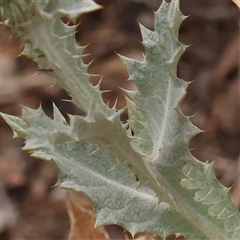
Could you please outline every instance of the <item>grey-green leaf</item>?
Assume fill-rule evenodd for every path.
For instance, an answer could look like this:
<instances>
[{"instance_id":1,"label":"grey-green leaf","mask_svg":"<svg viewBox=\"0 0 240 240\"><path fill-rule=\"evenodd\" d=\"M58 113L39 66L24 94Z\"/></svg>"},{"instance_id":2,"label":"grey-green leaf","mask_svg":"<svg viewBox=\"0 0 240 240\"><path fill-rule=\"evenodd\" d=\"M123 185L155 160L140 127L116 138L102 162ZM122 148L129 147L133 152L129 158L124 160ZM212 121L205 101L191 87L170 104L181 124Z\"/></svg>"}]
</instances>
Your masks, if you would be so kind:
<instances>
[{"instance_id":1,"label":"grey-green leaf","mask_svg":"<svg viewBox=\"0 0 240 240\"><path fill-rule=\"evenodd\" d=\"M15 137L22 137L26 139L24 149L30 151L33 156L55 163L59 177L57 185L77 191L82 191L90 198L98 215L96 225L117 223L133 234L144 231L154 233L165 238L170 234L182 235L189 239L239 239L239 213L230 198L229 189L223 187L215 178L212 164L200 162L191 155L188 146L189 140L200 131L191 123L191 119L181 113L179 105L186 92L188 84L176 76L177 63L186 47L178 41L179 26L185 17L180 12L178 0L168 3L164 1L155 15L155 31L151 31L141 26L145 55L142 61L122 57L129 73L129 77L136 85L138 90L129 94L132 99L127 101L129 116L128 123L123 124L119 118L124 110L111 109L103 102L99 86L92 86L89 82L88 66L82 60L83 47L76 45L74 35L76 28L63 23L59 18L64 15L73 20L86 9L74 9L86 2L78 0L69 2L63 1L36 1L20 1L0 2L4 20L8 20L7 24L19 35L25 48L24 53L39 63L40 68L53 70L48 74L55 78L57 84L66 90L71 95L73 103L86 112L85 116L69 116L70 121L68 125L64 118L54 105L54 119L46 116L41 107L35 110L24 107L22 117L18 118L4 114L2 116L13 130ZM87 8L96 9L94 1L88 1Z\"/></svg>"}]
</instances>

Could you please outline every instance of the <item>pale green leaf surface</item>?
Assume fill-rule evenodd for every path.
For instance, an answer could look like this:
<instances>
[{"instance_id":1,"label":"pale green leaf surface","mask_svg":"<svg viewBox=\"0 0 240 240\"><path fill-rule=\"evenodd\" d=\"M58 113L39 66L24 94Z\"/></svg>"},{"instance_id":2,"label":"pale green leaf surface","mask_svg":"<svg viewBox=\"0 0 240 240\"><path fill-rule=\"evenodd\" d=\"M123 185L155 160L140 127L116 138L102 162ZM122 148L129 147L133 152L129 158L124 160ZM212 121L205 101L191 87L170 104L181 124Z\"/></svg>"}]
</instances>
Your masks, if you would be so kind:
<instances>
[{"instance_id":1,"label":"pale green leaf surface","mask_svg":"<svg viewBox=\"0 0 240 240\"><path fill-rule=\"evenodd\" d=\"M93 86L89 83L88 66L83 63L82 58L83 47L76 45L74 36L75 28L62 23L56 16L72 14L71 9L61 1L54 3L46 1L39 5L30 4L28 9L24 0L21 7L23 11L18 11L21 4L13 1L6 13L11 9L15 10L8 23L20 36L25 49L24 53L38 62L40 68L53 69L51 74L56 80L57 84L65 89L71 96L74 103L86 113L85 117L71 116L69 126L54 105L54 119L47 117L41 108L34 110L24 107L22 119L7 115L2 115L14 132L14 136L26 138L25 149L30 151L33 156L46 160L54 160L59 176L58 186L84 192L91 199L98 214L97 225L115 223L121 225L134 234L140 231L152 232L164 237L172 233L185 235L189 239L237 239L239 232L239 212L230 200L229 189L224 188L215 178L212 165L202 163L193 158L188 148L188 140L199 131L179 109L179 104L185 93L188 84L176 77L177 63L185 48L177 39L179 26L184 18L179 9L179 1L172 1L170 5L164 1L160 8L155 14L155 31L151 31L141 26L145 56L142 62L122 57L131 78L139 90L129 95L133 98L128 101L129 124L121 124L120 117L123 110L110 109L102 100L99 86ZM53 9L58 5L60 9Z\"/></svg>"},{"instance_id":2,"label":"pale green leaf surface","mask_svg":"<svg viewBox=\"0 0 240 240\"><path fill-rule=\"evenodd\" d=\"M115 109L109 109L104 103L101 97L102 93L99 89L99 86L92 87L89 81L89 75L87 72L88 65L84 64L82 60L82 55L83 47L76 45L75 36L76 26L69 26L63 22L53 14L51 18L46 18L43 12L47 14L47 12L52 13L59 12L65 6L65 13L71 14L73 10L79 11L78 15L87 11L96 9L96 4L92 1L59 1L52 1L34 2L25 0L20 2L19 1L3 2L1 9L3 12L3 20L7 20L7 25L11 27L21 38L22 43L24 46L23 54L28 56L38 63L40 69L50 69L54 72L47 74L55 78L57 84L68 92L72 96L72 101L90 117L93 108L97 108L105 114L109 116L115 113ZM75 4L70 7L71 2ZM79 10L75 9L79 5ZM84 5L84 9L80 7ZM61 8L54 8L58 6Z\"/></svg>"},{"instance_id":3,"label":"pale green leaf surface","mask_svg":"<svg viewBox=\"0 0 240 240\"><path fill-rule=\"evenodd\" d=\"M60 144L55 144L49 141L47 148L44 141L41 146L37 145L28 150L31 152L32 156L40 158L48 161L53 160L57 167L59 178L57 185L77 191L83 191L92 201L98 214L97 225L115 223L124 227L134 234L140 231L145 231L152 232L164 237L171 233L183 233L190 239L214 239L207 237L204 233L200 231L198 226L194 226L191 221L178 211L178 208L174 208L167 202L163 201L164 197L161 193L157 193L149 188L149 184L143 187L135 179L133 172L125 166L120 164L119 157L115 154L96 144L83 141L73 141ZM36 111L35 116L31 121L30 125L42 124L41 120L50 125L56 125L53 119L48 118L48 121L39 115L40 109L32 111ZM203 225L204 221L201 221L201 215L205 214L203 208L198 219L198 225ZM178 199L175 199L175 203L178 204ZM47 134L41 130L42 135ZM218 226L223 229L223 224ZM31 131L31 126L27 131ZM218 239L227 239L223 237Z\"/></svg>"},{"instance_id":4,"label":"pale green leaf surface","mask_svg":"<svg viewBox=\"0 0 240 240\"><path fill-rule=\"evenodd\" d=\"M111 109L106 106L101 97L102 93L99 89L98 85L94 87L89 83L89 75L87 72L88 65L84 64L81 58L82 56L83 47L76 46L74 34L75 32L75 27L71 27L63 23L59 20L42 21L41 18L36 16L33 23L30 27L29 36L25 36L30 43L26 45L23 53L34 58L38 63L40 68L53 69L53 72L48 74L55 78L57 84L68 92L72 98L72 101L90 117L94 108L103 113L109 116L115 113L115 109ZM43 36L41 39L38 38L39 34Z\"/></svg>"},{"instance_id":5,"label":"pale green leaf surface","mask_svg":"<svg viewBox=\"0 0 240 240\"><path fill-rule=\"evenodd\" d=\"M62 187L82 191L90 197L94 204L94 209L98 216L96 225L117 223L127 229L133 234L143 231L153 232L160 235L165 236L172 232L182 232L184 230L189 239L195 239L198 237L205 239L204 235L196 229L192 228L191 224L178 213L171 209L168 203L159 200L155 193L139 188L134 176L130 170L124 166L116 167L118 160L117 156L103 149L96 150L98 146L84 142L76 142L62 145L55 145L55 152L50 152L41 150L33 152L33 156L48 160L54 160L58 168L59 180L58 185Z\"/></svg>"},{"instance_id":6,"label":"pale green leaf surface","mask_svg":"<svg viewBox=\"0 0 240 240\"><path fill-rule=\"evenodd\" d=\"M123 57L122 58L129 73L129 79L134 81L139 91L131 94L131 96L136 105L136 109L128 108L130 118L129 123L136 137L136 142L141 137L141 133L134 131L137 127L137 123L141 121L141 126L145 126L152 140L153 146L153 151L147 157L152 163L152 168L148 169L156 178L161 188L166 190L177 210L187 217L193 225L197 226L211 239L217 238L222 239L231 238L231 231L239 229L239 214L236 208L230 199L229 189L225 189L215 178L213 171L206 172L212 166L200 162L193 158L188 148L188 142L199 130L190 122L190 118L184 117L179 108L180 102L184 95L188 84L176 77L177 67L177 63L185 48L177 39L179 26L185 17L180 13L178 1L172 1L170 5L164 1L160 8L155 14L155 32L151 31L141 26L142 37L145 50L145 55L143 60L139 61ZM186 174L185 170L187 166L194 172L192 179L186 179ZM133 111L141 113L138 120L136 118L134 123L131 122L131 115ZM230 232L225 235L218 230L220 226ZM192 182L199 184L199 188L190 186ZM195 189L195 191L186 191L186 189ZM232 228L227 227L231 221ZM209 214L216 217L210 219ZM194 209L200 209L196 212ZM201 225L198 223L201 219ZM204 202L208 199L208 203ZM213 194L216 192L220 194Z\"/></svg>"},{"instance_id":7,"label":"pale green leaf surface","mask_svg":"<svg viewBox=\"0 0 240 240\"><path fill-rule=\"evenodd\" d=\"M13 136L14 138L19 137L25 138L26 136L26 131L28 127L25 121L18 117L13 116L2 113L0 113L0 114L9 126L11 126L11 130L12 129L14 134Z\"/></svg>"},{"instance_id":8,"label":"pale green leaf surface","mask_svg":"<svg viewBox=\"0 0 240 240\"><path fill-rule=\"evenodd\" d=\"M97 4L93 1L79 0L67 0L69 1L63 0L54 1L48 0L44 0L46 1L41 1L37 2L37 7L40 11L41 15L44 15L46 18L51 19L57 16L54 16L58 14L68 17L71 20L75 21L81 14L96 10L102 7L99 7L101 6Z\"/></svg>"},{"instance_id":9,"label":"pale green leaf surface","mask_svg":"<svg viewBox=\"0 0 240 240\"><path fill-rule=\"evenodd\" d=\"M145 124L153 143L153 147L152 158L157 156L159 149L176 137L178 129L173 127L178 120L178 117L175 109L178 107L179 103L186 91L187 83L181 80L176 77L176 68L178 60L185 48L177 39L177 33L180 24L185 17L181 14L178 5L178 1L173 1L170 6L164 1L159 9L155 14L155 32L151 31L142 26L141 27L143 42L145 49L145 56L143 60L139 61L123 57L122 58L129 73L129 77L137 86L138 90L132 97L136 105L137 109L141 111L145 119ZM185 134L185 141L189 140L196 131L192 125L183 130L191 131L189 135Z\"/></svg>"},{"instance_id":10,"label":"pale green leaf surface","mask_svg":"<svg viewBox=\"0 0 240 240\"><path fill-rule=\"evenodd\" d=\"M28 127L26 133L27 133L25 146L23 148L24 150L39 149L39 148L46 149L52 148L52 144L55 144L72 140L75 140L77 137L75 133L71 131L70 127L67 124L64 118L59 116L60 112L57 109L55 105L53 105L54 113L54 118L51 120L43 111L41 107L36 110L25 107L23 107L23 112L22 119L26 122Z\"/></svg>"},{"instance_id":11,"label":"pale green leaf surface","mask_svg":"<svg viewBox=\"0 0 240 240\"><path fill-rule=\"evenodd\" d=\"M117 223L129 230L133 234L142 231L147 231L156 233L165 237L172 232L185 232L187 235L194 236L198 230L193 231L191 225L180 215L165 202L159 199L160 195L151 190L147 185L143 186L135 180L133 169L129 170L126 166L119 165L119 157L96 144L74 141L62 144L55 144L50 141L46 141L47 136L51 137L48 132L52 129L62 128L63 121L56 123L55 119L51 119L45 116L41 108L34 110L25 108L23 112L23 117L29 124L27 131L27 143L32 144L26 148L36 157L47 160L53 160L57 166L59 177L59 181L58 185L78 191L82 191L90 197L94 204L95 210L98 214L97 224L106 224ZM39 142L35 143L32 140L34 134L38 134L37 139ZM45 131L41 130L37 131L37 127L43 127ZM65 128L66 132L70 131ZM200 232L196 235L200 236Z\"/></svg>"},{"instance_id":12,"label":"pale green leaf surface","mask_svg":"<svg viewBox=\"0 0 240 240\"><path fill-rule=\"evenodd\" d=\"M30 18L32 13L39 12L42 17L49 20L58 17L65 16L74 21L82 14L96 10L102 7L97 4L92 0L53 0L55 1L49 0L43 0L39 1L31 0L11 0L7 1L5 0L1 0L0 3L1 10L1 14L4 20L10 19L10 21L15 21L14 24L19 23ZM9 23L12 24L14 23ZM20 26L15 26L18 27Z\"/></svg>"}]
</instances>

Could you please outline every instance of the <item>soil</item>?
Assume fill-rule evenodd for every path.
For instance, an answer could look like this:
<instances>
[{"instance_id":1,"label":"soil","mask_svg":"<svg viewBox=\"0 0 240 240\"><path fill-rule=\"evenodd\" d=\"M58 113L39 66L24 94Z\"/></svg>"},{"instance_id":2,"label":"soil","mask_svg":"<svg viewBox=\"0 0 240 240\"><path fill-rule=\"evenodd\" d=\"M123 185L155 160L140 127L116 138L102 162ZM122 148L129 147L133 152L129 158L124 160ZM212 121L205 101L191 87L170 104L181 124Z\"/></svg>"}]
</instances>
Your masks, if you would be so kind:
<instances>
[{"instance_id":1,"label":"soil","mask_svg":"<svg viewBox=\"0 0 240 240\"><path fill-rule=\"evenodd\" d=\"M239 10L235 4L229 0L207 0L195 1L181 0L181 9L184 15L191 15L182 23L179 34L180 41L190 46L181 58L178 67L178 76L186 81L191 82L181 106L184 114L193 116L192 122L204 131L190 141L190 147L193 155L202 161L214 161L216 177L227 187L233 186L231 192L234 203L240 208L240 113L239 42ZM0 240L58 240L67 239L70 227L66 204L66 190L53 187L57 180L57 173L51 164L31 157L21 149L25 143L20 139L13 139L11 131L1 117L1 154L1 190L1 203L0 207L1 217ZM117 107L122 108L125 104L124 92L118 87L129 89L135 88L132 83L125 80L129 77L126 70L116 52L125 56L140 59L144 50L141 42L141 38L138 21L149 29L153 30L153 11L157 10L161 1L136 1L98 0L104 7L100 10L84 15L77 20L81 23L78 28L76 39L80 45L91 44L86 47L84 61L88 63L95 59L91 64L88 72L103 75L101 89L109 89L113 90L103 95L104 100L112 106L118 98ZM69 99L68 95L56 86L49 88L54 81L45 75L34 75L38 68L35 63L23 56L15 58L21 51L20 41L17 36L11 34L8 29L0 25L1 33L1 95L0 112L21 116L21 105L36 108L41 104L45 112L50 116L52 115L52 101L56 104L62 113L67 117L66 113L77 114L83 114L83 112L62 99ZM122 229L114 226L107 228L112 239L118 239L123 237ZM99 77L95 77L90 80L94 85L99 81Z\"/></svg>"}]
</instances>

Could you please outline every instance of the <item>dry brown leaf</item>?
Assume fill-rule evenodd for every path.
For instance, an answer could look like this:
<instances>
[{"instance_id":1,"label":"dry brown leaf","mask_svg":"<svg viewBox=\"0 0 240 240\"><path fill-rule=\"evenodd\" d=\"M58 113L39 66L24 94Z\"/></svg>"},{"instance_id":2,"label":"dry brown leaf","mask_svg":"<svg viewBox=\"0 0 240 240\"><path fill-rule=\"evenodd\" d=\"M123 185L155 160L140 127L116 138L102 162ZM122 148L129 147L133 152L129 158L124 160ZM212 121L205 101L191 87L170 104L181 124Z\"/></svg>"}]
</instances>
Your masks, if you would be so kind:
<instances>
[{"instance_id":1,"label":"dry brown leaf","mask_svg":"<svg viewBox=\"0 0 240 240\"><path fill-rule=\"evenodd\" d=\"M136 240L155 240L156 239L155 236L146 234L141 236L140 235L137 239L136 237Z\"/></svg>"},{"instance_id":2,"label":"dry brown leaf","mask_svg":"<svg viewBox=\"0 0 240 240\"><path fill-rule=\"evenodd\" d=\"M154 234L147 233L143 232L139 233L138 233L134 236L134 240L152 240L161 239L158 237ZM130 233L129 232L125 232L124 236L124 240L130 240L133 239L128 237L130 237Z\"/></svg>"},{"instance_id":3,"label":"dry brown leaf","mask_svg":"<svg viewBox=\"0 0 240 240\"><path fill-rule=\"evenodd\" d=\"M92 213L92 211L88 209L91 207L87 201L80 195L74 194L76 193L69 192L67 202L67 206L71 224L70 231L68 238L68 240L109 240L108 234L107 233L103 227L100 227L94 228L95 223L96 219L96 215Z\"/></svg>"},{"instance_id":4,"label":"dry brown leaf","mask_svg":"<svg viewBox=\"0 0 240 240\"><path fill-rule=\"evenodd\" d=\"M232 0L236 5L240 8L240 0Z\"/></svg>"}]
</instances>

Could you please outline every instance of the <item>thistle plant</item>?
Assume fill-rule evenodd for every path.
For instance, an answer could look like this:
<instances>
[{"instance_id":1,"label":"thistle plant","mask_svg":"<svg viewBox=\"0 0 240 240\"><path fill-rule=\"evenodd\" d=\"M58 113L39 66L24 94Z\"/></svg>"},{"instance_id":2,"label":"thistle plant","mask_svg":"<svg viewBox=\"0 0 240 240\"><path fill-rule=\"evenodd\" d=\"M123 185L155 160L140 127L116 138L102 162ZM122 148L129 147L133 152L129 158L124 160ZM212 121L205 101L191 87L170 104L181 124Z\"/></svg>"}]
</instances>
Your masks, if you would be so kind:
<instances>
[{"instance_id":1,"label":"thistle plant","mask_svg":"<svg viewBox=\"0 0 240 240\"><path fill-rule=\"evenodd\" d=\"M188 83L177 77L177 64L186 47L178 39L179 27L185 18L179 8L179 0L169 2L163 1L160 7L155 13L154 32L140 25L145 53L142 61L120 56L129 74L129 79L136 85L137 91L126 91L126 109L110 108L103 100L99 84L94 87L89 80L88 66L82 59L84 47L78 45L75 41L76 25L71 26L61 21L62 17L66 17L74 23L79 15L101 7L91 0L51 1L47 0L41 1L28 0L0 1L0 8L2 19L7 26L20 37L24 49L22 53L37 62L40 69L46 69L45 73L54 78L57 85L66 90L72 99L72 103L85 112L84 116L69 115L69 124L54 104L53 109L54 115L52 119L45 115L41 107L34 109L23 107L21 118L1 113L1 115L12 129L15 137L25 138L24 150L28 151L34 157L53 162L57 170L58 176L57 186L83 193L92 201L97 218L96 225L118 224L134 235L139 232L149 232L160 236L165 239L170 233L190 239L240 239L239 212L230 199L230 189L221 185L215 177L213 164L201 162L191 155L188 144L191 138L201 131L191 123L191 117L184 116L180 109L180 103L186 93ZM120 117L127 108L128 122L122 122Z\"/></svg>"}]
</instances>

